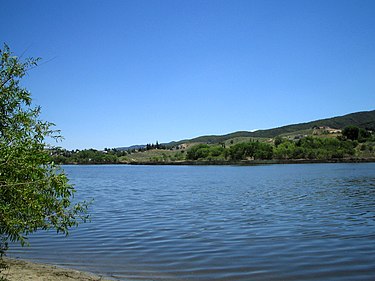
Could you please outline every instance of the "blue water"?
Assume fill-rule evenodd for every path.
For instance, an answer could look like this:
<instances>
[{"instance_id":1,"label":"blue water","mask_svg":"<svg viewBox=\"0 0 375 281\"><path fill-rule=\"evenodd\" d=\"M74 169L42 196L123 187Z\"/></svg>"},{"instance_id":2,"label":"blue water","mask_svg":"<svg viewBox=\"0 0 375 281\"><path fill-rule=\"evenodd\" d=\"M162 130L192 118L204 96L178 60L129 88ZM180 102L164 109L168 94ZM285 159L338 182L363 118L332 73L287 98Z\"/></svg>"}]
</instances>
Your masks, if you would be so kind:
<instances>
[{"instance_id":1,"label":"blue water","mask_svg":"<svg viewBox=\"0 0 375 281\"><path fill-rule=\"evenodd\" d=\"M92 221L73 230L67 238L44 232L30 237L31 247L27 249L13 248L10 256L75 268L96 273L119 280L375 280L375 164L318 164L249 166L243 167L231 166L65 166L64 168L77 189L76 199L95 199L91 207Z\"/></svg>"}]
</instances>

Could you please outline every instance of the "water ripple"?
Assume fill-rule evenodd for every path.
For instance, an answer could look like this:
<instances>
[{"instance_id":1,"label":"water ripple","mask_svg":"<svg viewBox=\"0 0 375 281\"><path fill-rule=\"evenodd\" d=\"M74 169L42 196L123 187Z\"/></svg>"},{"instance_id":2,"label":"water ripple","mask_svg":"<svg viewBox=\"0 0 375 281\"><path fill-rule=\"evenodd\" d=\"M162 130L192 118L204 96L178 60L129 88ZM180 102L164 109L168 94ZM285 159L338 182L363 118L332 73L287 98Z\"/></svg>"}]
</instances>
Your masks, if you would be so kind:
<instances>
[{"instance_id":1,"label":"water ripple","mask_svg":"<svg viewBox=\"0 0 375 281\"><path fill-rule=\"evenodd\" d=\"M117 280L349 280L375 280L375 164L315 164L311 165L282 165L246 167L136 166L68 166L64 167L78 191L76 200L93 197L92 222L73 230L70 236L66 238L43 232L33 235L30 240L32 247L25 249L13 247L11 256L52 263L102 274Z\"/></svg>"}]
</instances>

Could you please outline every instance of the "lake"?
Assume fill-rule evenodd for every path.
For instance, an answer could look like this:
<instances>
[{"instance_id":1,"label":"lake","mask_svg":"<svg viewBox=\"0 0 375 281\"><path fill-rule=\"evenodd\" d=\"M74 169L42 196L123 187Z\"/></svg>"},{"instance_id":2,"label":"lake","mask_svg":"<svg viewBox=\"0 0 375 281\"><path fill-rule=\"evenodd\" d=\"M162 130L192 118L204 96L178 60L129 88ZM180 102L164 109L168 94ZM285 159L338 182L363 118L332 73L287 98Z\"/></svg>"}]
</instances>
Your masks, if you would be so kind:
<instances>
[{"instance_id":1,"label":"lake","mask_svg":"<svg viewBox=\"0 0 375 281\"><path fill-rule=\"evenodd\" d=\"M375 280L375 163L357 164L320 164L241 166L129 166L125 165L91 166L63 166L77 190L76 199L95 199L91 207L92 221L81 225L66 238L50 233L40 232L30 238L31 247L26 249L17 247L11 250L10 256L75 268L104 275L120 280Z\"/></svg>"}]
</instances>

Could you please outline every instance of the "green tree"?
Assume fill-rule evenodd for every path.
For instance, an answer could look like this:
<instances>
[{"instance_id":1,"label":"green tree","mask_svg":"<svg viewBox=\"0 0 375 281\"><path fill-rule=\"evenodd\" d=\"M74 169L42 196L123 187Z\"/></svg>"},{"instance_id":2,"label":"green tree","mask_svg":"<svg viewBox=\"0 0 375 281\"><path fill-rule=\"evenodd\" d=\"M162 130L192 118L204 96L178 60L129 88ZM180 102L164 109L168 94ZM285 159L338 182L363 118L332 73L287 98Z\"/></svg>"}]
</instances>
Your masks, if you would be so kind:
<instances>
[{"instance_id":1,"label":"green tree","mask_svg":"<svg viewBox=\"0 0 375 281\"><path fill-rule=\"evenodd\" d=\"M87 219L87 206L86 202L73 204L72 200L75 190L68 182L67 177L59 167L52 162L49 147L46 142L46 138L60 139L59 131L53 130L54 124L40 120L40 107L33 106L30 92L20 85L20 80L26 75L27 71L37 65L39 59L31 59L22 60L12 54L8 46L4 45L0 53L1 60L0 65L0 238L2 242L1 249L10 241L19 242L24 246L27 242L27 236L38 230L55 229L58 233L68 234L69 228Z\"/></svg>"},{"instance_id":2,"label":"green tree","mask_svg":"<svg viewBox=\"0 0 375 281\"><path fill-rule=\"evenodd\" d=\"M229 148L229 154L231 159L234 160L242 160L251 157L253 157L255 149L254 147L254 143L250 142L246 143L238 143L234 145Z\"/></svg>"},{"instance_id":3,"label":"green tree","mask_svg":"<svg viewBox=\"0 0 375 281\"><path fill-rule=\"evenodd\" d=\"M259 142L246 142L242 143L239 143L234 145L229 148L229 154L232 160L244 160L253 158L254 159L272 159L273 153L273 148L270 144Z\"/></svg>"},{"instance_id":4,"label":"green tree","mask_svg":"<svg viewBox=\"0 0 375 281\"><path fill-rule=\"evenodd\" d=\"M348 126L344 128L342 132L342 135L348 139L353 140L358 140L359 134L360 131L358 127L354 126Z\"/></svg>"},{"instance_id":5,"label":"green tree","mask_svg":"<svg viewBox=\"0 0 375 281\"><path fill-rule=\"evenodd\" d=\"M293 154L296 148L296 144L295 143L291 141L286 140L280 144L276 147L274 149L274 158L279 159L289 159L293 158Z\"/></svg>"},{"instance_id":6,"label":"green tree","mask_svg":"<svg viewBox=\"0 0 375 281\"><path fill-rule=\"evenodd\" d=\"M282 137L278 136L276 136L274 140L274 143L275 147L279 147L277 146L280 145L283 141Z\"/></svg>"},{"instance_id":7,"label":"green tree","mask_svg":"<svg viewBox=\"0 0 375 281\"><path fill-rule=\"evenodd\" d=\"M372 134L368 131L362 128L360 128L359 131L358 141L361 142L366 142L369 138L370 140L371 135Z\"/></svg>"},{"instance_id":8,"label":"green tree","mask_svg":"<svg viewBox=\"0 0 375 281\"><path fill-rule=\"evenodd\" d=\"M186 159L190 160L194 160L203 159L207 157L208 156L210 151L209 146L210 145L204 144L199 144L193 146L187 150Z\"/></svg>"},{"instance_id":9,"label":"green tree","mask_svg":"<svg viewBox=\"0 0 375 281\"><path fill-rule=\"evenodd\" d=\"M268 143L256 142L256 149L254 154L254 158L257 159L272 159L273 155L273 147L269 144Z\"/></svg>"}]
</instances>

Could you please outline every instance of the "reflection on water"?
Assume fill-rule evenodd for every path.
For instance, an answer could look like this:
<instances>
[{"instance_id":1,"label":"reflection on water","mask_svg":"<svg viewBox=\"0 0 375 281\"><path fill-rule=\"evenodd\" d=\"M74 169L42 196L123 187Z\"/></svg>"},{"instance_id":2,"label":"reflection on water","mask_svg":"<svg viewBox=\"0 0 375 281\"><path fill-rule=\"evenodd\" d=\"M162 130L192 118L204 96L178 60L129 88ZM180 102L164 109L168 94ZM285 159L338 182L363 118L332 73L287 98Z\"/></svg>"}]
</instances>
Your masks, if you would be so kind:
<instances>
[{"instance_id":1,"label":"reflection on water","mask_svg":"<svg viewBox=\"0 0 375 281\"><path fill-rule=\"evenodd\" d=\"M48 262L102 274L121 280L375 280L375 164L311 164L307 165L278 165L245 167L215 166L200 167L180 166L65 166L66 170L78 190L79 199L94 197L95 201L92 207L92 222L75 229L67 239L49 233L39 233L31 238L32 247L28 249L13 248L12 255L44 262Z\"/></svg>"}]
</instances>

